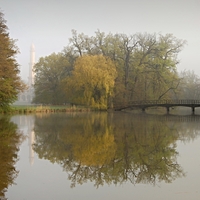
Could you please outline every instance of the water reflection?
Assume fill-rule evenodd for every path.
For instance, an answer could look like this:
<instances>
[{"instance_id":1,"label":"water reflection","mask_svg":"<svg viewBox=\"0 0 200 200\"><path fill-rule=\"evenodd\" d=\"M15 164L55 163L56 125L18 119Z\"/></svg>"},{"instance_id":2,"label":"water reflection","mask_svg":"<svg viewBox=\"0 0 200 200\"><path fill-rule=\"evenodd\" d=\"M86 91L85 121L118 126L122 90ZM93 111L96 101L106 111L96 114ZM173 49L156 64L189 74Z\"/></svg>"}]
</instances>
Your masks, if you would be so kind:
<instances>
[{"instance_id":1,"label":"water reflection","mask_svg":"<svg viewBox=\"0 0 200 200\"><path fill-rule=\"evenodd\" d=\"M17 125L12 122L11 122L9 117L5 117L0 116L0 198L1 200L6 199L5 194L7 190L8 186L14 184L14 181L18 174L18 170L16 172L15 165L18 159L18 155L17 154L19 150L19 147L23 139L22 135L21 134L17 129Z\"/></svg>"},{"instance_id":2,"label":"water reflection","mask_svg":"<svg viewBox=\"0 0 200 200\"><path fill-rule=\"evenodd\" d=\"M35 135L33 130L31 130L29 134L29 162L32 166L34 162L34 151L32 147L34 143Z\"/></svg>"},{"instance_id":3,"label":"water reflection","mask_svg":"<svg viewBox=\"0 0 200 200\"><path fill-rule=\"evenodd\" d=\"M155 184L161 181L169 183L176 179L184 176L185 174L182 168L177 162L178 153L176 147L177 140L187 141L195 139L199 134L196 130L200 130L200 124L196 123L197 117L188 118L159 116L159 118L147 115L136 115L124 113L78 113L80 114L62 115L64 114L52 115L37 115L35 119L35 124L34 128L35 134L35 140L34 149L40 157L60 164L67 173L73 187L77 184L82 184L88 181L92 181L96 187L105 184L121 184L125 182L130 182L134 184L141 183L146 183Z\"/></svg>"}]
</instances>

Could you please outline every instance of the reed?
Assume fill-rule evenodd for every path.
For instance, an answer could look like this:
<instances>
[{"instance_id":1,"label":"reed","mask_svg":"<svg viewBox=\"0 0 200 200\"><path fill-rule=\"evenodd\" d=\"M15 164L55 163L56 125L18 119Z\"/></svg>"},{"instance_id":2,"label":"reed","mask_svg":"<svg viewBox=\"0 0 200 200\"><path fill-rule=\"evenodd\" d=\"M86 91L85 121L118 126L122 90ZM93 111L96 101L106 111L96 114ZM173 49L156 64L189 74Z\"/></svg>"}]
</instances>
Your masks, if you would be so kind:
<instances>
[{"instance_id":1,"label":"reed","mask_svg":"<svg viewBox=\"0 0 200 200\"><path fill-rule=\"evenodd\" d=\"M23 105L12 105L10 109L8 110L0 111L2 113L18 113L22 114L33 113L47 113L64 112L87 112L91 111L91 109L87 107L81 106L74 106L76 105L70 106L50 106L36 105L30 106L32 105L27 106Z\"/></svg>"}]
</instances>

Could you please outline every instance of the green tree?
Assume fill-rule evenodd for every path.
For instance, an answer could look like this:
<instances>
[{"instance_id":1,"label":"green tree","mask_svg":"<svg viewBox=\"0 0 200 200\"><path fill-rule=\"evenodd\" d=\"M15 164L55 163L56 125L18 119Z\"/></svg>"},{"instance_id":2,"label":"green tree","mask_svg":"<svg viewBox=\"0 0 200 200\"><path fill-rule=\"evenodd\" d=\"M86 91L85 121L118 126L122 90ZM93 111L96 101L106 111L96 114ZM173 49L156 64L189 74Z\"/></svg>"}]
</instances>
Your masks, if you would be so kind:
<instances>
[{"instance_id":1,"label":"green tree","mask_svg":"<svg viewBox=\"0 0 200 200\"><path fill-rule=\"evenodd\" d=\"M56 54L54 53L50 55L43 58L43 57L39 59L39 62L35 64L34 68L35 74L36 72L35 78L35 82L34 86L35 90L35 96L33 101L34 103L57 104L61 104L66 103L67 99L65 94L63 91L62 85L61 83L63 79L70 75L72 68L72 67L68 59L64 54L60 53Z\"/></svg>"},{"instance_id":2,"label":"green tree","mask_svg":"<svg viewBox=\"0 0 200 200\"><path fill-rule=\"evenodd\" d=\"M113 95L113 90L115 82L116 75L117 75L115 66L113 62L108 58L101 55L89 56L91 55L85 55L77 59L75 63L74 69L71 76L67 79L66 79L64 83L66 88L67 95L71 97L71 103L83 104L102 109L107 109L110 105L110 100Z\"/></svg>"},{"instance_id":3,"label":"green tree","mask_svg":"<svg viewBox=\"0 0 200 200\"><path fill-rule=\"evenodd\" d=\"M26 87L20 78L19 73L20 73L19 66L15 58L16 54L19 52L14 42L16 42L14 40L10 38L6 24L3 13L0 12L0 110L8 109L10 104L14 102L17 98L19 92L24 91L22 90Z\"/></svg>"},{"instance_id":4,"label":"green tree","mask_svg":"<svg viewBox=\"0 0 200 200\"><path fill-rule=\"evenodd\" d=\"M153 35L147 34L138 34L137 36L138 46L134 54L135 63L134 64L135 72L131 88L132 95L134 98L139 100L144 99L152 99L171 98L175 92L179 84L180 80L177 74L177 64L179 63L177 58L178 54L182 49L185 43L185 41L176 38L171 34L161 35L160 34L158 38L154 33Z\"/></svg>"}]
</instances>

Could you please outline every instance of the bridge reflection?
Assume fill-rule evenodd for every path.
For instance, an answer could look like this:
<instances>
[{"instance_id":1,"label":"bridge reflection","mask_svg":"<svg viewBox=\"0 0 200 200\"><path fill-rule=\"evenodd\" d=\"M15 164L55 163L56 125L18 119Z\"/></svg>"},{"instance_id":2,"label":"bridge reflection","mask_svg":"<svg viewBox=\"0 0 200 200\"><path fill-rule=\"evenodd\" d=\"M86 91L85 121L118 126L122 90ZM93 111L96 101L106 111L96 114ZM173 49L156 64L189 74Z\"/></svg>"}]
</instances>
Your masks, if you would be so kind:
<instances>
[{"instance_id":1,"label":"bridge reflection","mask_svg":"<svg viewBox=\"0 0 200 200\"><path fill-rule=\"evenodd\" d=\"M141 111L145 111L146 108L151 107L165 107L167 111L168 114L170 109L170 108L179 106L186 107L190 107L192 110L193 115L195 113L195 109L196 107L200 107L200 100L188 99L172 99L168 100L150 100L132 101L124 103L118 104L115 105L114 109L119 111L121 110L128 109L139 108L143 110Z\"/></svg>"},{"instance_id":2,"label":"bridge reflection","mask_svg":"<svg viewBox=\"0 0 200 200\"><path fill-rule=\"evenodd\" d=\"M151 114L146 114L142 115L144 114L138 115L140 114L136 115L138 119L144 120L148 120L151 119L152 121L169 122L200 122L200 115L175 115L169 114L165 115Z\"/></svg>"}]
</instances>

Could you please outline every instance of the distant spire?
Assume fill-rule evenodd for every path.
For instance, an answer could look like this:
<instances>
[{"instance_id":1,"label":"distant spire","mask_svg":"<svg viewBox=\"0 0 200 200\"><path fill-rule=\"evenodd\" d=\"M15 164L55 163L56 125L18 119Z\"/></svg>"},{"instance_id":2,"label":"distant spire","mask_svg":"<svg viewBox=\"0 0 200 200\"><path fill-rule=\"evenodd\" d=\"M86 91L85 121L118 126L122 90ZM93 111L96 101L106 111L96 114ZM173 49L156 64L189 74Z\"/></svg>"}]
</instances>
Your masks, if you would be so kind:
<instances>
[{"instance_id":1,"label":"distant spire","mask_svg":"<svg viewBox=\"0 0 200 200\"><path fill-rule=\"evenodd\" d=\"M32 86L34 83L34 76L33 67L35 64L35 47L33 43L31 45L30 52L30 56L29 71L29 86Z\"/></svg>"}]
</instances>

